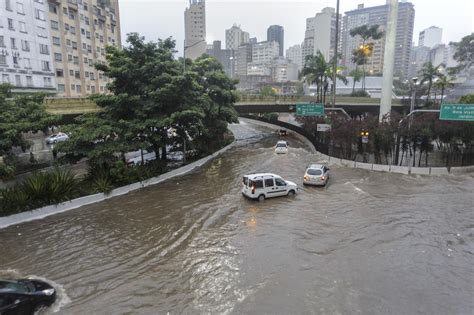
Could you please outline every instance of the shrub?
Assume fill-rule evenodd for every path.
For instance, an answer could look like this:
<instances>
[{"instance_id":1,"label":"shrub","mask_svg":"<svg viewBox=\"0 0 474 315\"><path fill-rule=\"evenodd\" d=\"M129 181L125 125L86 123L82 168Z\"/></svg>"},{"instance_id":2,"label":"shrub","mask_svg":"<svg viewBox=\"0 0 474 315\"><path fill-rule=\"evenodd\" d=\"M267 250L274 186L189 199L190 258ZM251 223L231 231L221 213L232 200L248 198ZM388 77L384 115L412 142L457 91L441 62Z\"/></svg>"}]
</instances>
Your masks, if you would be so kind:
<instances>
[{"instance_id":1,"label":"shrub","mask_svg":"<svg viewBox=\"0 0 474 315\"><path fill-rule=\"evenodd\" d=\"M357 90L351 93L352 98L353 97L368 97L370 96L366 91L362 90Z\"/></svg>"},{"instance_id":2,"label":"shrub","mask_svg":"<svg viewBox=\"0 0 474 315\"><path fill-rule=\"evenodd\" d=\"M29 195L19 186L15 186L7 189L0 190L0 216L2 216L22 211L28 208L30 201Z\"/></svg>"},{"instance_id":3,"label":"shrub","mask_svg":"<svg viewBox=\"0 0 474 315\"><path fill-rule=\"evenodd\" d=\"M99 174L94 178L93 183L93 187L96 192L98 192L109 193L113 188L112 180L109 173L103 173Z\"/></svg>"},{"instance_id":4,"label":"shrub","mask_svg":"<svg viewBox=\"0 0 474 315\"><path fill-rule=\"evenodd\" d=\"M5 180L6 180L10 179L14 177L15 169L13 166L6 164L0 164L0 179Z\"/></svg>"}]
</instances>

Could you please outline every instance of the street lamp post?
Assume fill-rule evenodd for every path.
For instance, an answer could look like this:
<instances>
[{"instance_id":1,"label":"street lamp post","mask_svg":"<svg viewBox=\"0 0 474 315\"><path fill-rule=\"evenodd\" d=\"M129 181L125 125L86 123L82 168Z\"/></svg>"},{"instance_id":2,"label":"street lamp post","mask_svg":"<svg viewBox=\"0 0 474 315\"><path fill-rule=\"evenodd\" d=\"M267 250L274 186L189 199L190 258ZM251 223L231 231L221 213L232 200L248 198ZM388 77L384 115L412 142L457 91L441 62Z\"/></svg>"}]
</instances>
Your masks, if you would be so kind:
<instances>
[{"instance_id":1,"label":"street lamp post","mask_svg":"<svg viewBox=\"0 0 474 315\"><path fill-rule=\"evenodd\" d=\"M413 77L412 80L412 94L410 108L410 114L409 112L410 116L415 109L416 97L416 93L418 77ZM410 129L413 117L413 116L411 116L409 120L409 127Z\"/></svg>"},{"instance_id":2,"label":"street lamp post","mask_svg":"<svg viewBox=\"0 0 474 315\"><path fill-rule=\"evenodd\" d=\"M336 74L337 70L338 50L338 43L339 37L338 39L339 27L339 8L340 0L337 0L336 11L336 22L335 39L333 68L332 79L333 83L332 88L332 106L335 107L336 103Z\"/></svg>"}]
</instances>

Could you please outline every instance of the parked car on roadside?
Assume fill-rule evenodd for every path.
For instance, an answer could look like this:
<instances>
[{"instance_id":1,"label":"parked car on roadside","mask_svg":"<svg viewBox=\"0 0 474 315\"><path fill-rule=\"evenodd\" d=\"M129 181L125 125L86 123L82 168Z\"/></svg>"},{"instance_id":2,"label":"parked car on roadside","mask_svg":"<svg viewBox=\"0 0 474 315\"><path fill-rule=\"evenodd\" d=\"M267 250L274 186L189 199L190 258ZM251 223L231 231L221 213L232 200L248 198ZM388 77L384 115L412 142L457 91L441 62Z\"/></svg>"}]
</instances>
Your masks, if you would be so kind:
<instances>
[{"instance_id":1,"label":"parked car on roadside","mask_svg":"<svg viewBox=\"0 0 474 315\"><path fill-rule=\"evenodd\" d=\"M320 164L310 164L307 168L303 177L303 184L306 185L325 186L327 182L329 179L329 169L327 166Z\"/></svg>"},{"instance_id":2,"label":"parked car on roadside","mask_svg":"<svg viewBox=\"0 0 474 315\"><path fill-rule=\"evenodd\" d=\"M284 180L281 176L270 173L257 173L243 176L242 186L243 184L242 193L243 195L251 199L255 199L259 201L262 201L267 198L282 196L291 196L295 195L298 191L298 187L296 183L290 181Z\"/></svg>"},{"instance_id":3,"label":"parked car on roadside","mask_svg":"<svg viewBox=\"0 0 474 315\"><path fill-rule=\"evenodd\" d=\"M151 161L156 160L156 153L153 151L149 152L146 150L141 151L141 150L125 153L125 158L127 166L128 165L137 165L146 164ZM142 153L143 155L143 160L142 157Z\"/></svg>"},{"instance_id":4,"label":"parked car on roadside","mask_svg":"<svg viewBox=\"0 0 474 315\"><path fill-rule=\"evenodd\" d=\"M67 141L69 138L70 137L66 134L61 132L59 133L53 134L50 136L46 138L46 143L49 144L54 144L60 142Z\"/></svg>"},{"instance_id":5,"label":"parked car on roadside","mask_svg":"<svg viewBox=\"0 0 474 315\"><path fill-rule=\"evenodd\" d=\"M55 302L56 296L56 290L49 284L41 280L29 279L22 279L18 280L0 280L0 314L3 315L29 314L33 314L40 308L50 306Z\"/></svg>"},{"instance_id":6,"label":"parked car on roadside","mask_svg":"<svg viewBox=\"0 0 474 315\"><path fill-rule=\"evenodd\" d=\"M275 146L275 152L278 154L284 154L288 153L288 142L283 140L280 141L279 140Z\"/></svg>"}]
</instances>

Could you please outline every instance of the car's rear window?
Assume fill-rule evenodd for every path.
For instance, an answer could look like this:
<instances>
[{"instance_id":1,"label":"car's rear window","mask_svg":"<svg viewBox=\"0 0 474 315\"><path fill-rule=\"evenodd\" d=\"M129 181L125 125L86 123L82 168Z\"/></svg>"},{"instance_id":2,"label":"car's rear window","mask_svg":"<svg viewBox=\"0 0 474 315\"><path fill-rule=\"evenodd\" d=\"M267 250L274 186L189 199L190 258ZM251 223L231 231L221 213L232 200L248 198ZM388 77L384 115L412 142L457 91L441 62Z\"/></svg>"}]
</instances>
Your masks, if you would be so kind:
<instances>
[{"instance_id":1,"label":"car's rear window","mask_svg":"<svg viewBox=\"0 0 474 315\"><path fill-rule=\"evenodd\" d=\"M286 147L286 144L282 143L279 143L275 146L280 147Z\"/></svg>"},{"instance_id":2,"label":"car's rear window","mask_svg":"<svg viewBox=\"0 0 474 315\"><path fill-rule=\"evenodd\" d=\"M318 169L308 169L307 172L308 175L321 175L322 173L322 171Z\"/></svg>"}]
</instances>

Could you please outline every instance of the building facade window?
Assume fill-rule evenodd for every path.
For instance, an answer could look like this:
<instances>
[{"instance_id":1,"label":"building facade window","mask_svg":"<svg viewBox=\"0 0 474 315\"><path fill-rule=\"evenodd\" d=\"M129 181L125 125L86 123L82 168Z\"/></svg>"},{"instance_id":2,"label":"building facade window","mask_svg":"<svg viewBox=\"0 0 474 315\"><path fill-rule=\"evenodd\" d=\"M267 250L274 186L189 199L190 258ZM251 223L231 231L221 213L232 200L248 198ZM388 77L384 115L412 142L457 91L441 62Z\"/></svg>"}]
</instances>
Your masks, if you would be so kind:
<instances>
[{"instance_id":1,"label":"building facade window","mask_svg":"<svg viewBox=\"0 0 474 315\"><path fill-rule=\"evenodd\" d=\"M23 4L18 2L17 3L17 13L24 15L25 14Z\"/></svg>"},{"instance_id":2,"label":"building facade window","mask_svg":"<svg viewBox=\"0 0 474 315\"><path fill-rule=\"evenodd\" d=\"M22 86L21 77L20 75L15 75L15 84L17 87L21 87Z\"/></svg>"},{"instance_id":3,"label":"building facade window","mask_svg":"<svg viewBox=\"0 0 474 315\"><path fill-rule=\"evenodd\" d=\"M76 85L76 91L77 93L81 93L81 85Z\"/></svg>"},{"instance_id":4,"label":"building facade window","mask_svg":"<svg viewBox=\"0 0 474 315\"><path fill-rule=\"evenodd\" d=\"M24 67L27 69L31 69L31 60L28 58L23 58Z\"/></svg>"},{"instance_id":5,"label":"building facade window","mask_svg":"<svg viewBox=\"0 0 474 315\"><path fill-rule=\"evenodd\" d=\"M59 77L64 77L64 71L61 69L56 69L56 76Z\"/></svg>"},{"instance_id":6,"label":"building facade window","mask_svg":"<svg viewBox=\"0 0 474 315\"><path fill-rule=\"evenodd\" d=\"M35 15L36 19L44 21L45 20L44 11L37 9L35 9Z\"/></svg>"},{"instance_id":7,"label":"building facade window","mask_svg":"<svg viewBox=\"0 0 474 315\"><path fill-rule=\"evenodd\" d=\"M11 0L5 0L5 7L7 11L13 11L11 7Z\"/></svg>"},{"instance_id":8,"label":"building facade window","mask_svg":"<svg viewBox=\"0 0 474 315\"><path fill-rule=\"evenodd\" d=\"M69 74L70 76L74 76L74 70L69 70Z\"/></svg>"},{"instance_id":9,"label":"building facade window","mask_svg":"<svg viewBox=\"0 0 474 315\"><path fill-rule=\"evenodd\" d=\"M79 64L79 60L78 56L75 56L73 57L74 61L73 63L77 65Z\"/></svg>"},{"instance_id":10,"label":"building facade window","mask_svg":"<svg viewBox=\"0 0 474 315\"><path fill-rule=\"evenodd\" d=\"M2 74L2 82L6 83L10 83L9 75L7 74Z\"/></svg>"},{"instance_id":11,"label":"building facade window","mask_svg":"<svg viewBox=\"0 0 474 315\"><path fill-rule=\"evenodd\" d=\"M49 12L55 14L57 14L57 5L50 3L49 4Z\"/></svg>"},{"instance_id":12,"label":"building facade window","mask_svg":"<svg viewBox=\"0 0 474 315\"><path fill-rule=\"evenodd\" d=\"M50 71L50 65L49 61L41 61L42 66L42 70L45 71Z\"/></svg>"},{"instance_id":13,"label":"building facade window","mask_svg":"<svg viewBox=\"0 0 474 315\"><path fill-rule=\"evenodd\" d=\"M53 44L57 46L60 46L60 38L58 37L53 37L52 40Z\"/></svg>"},{"instance_id":14,"label":"building facade window","mask_svg":"<svg viewBox=\"0 0 474 315\"><path fill-rule=\"evenodd\" d=\"M54 53L55 62L56 61L62 61L62 54L60 53Z\"/></svg>"},{"instance_id":15,"label":"building facade window","mask_svg":"<svg viewBox=\"0 0 474 315\"><path fill-rule=\"evenodd\" d=\"M30 45L28 41L26 40L21 40L22 48L23 51L30 51Z\"/></svg>"},{"instance_id":16,"label":"building facade window","mask_svg":"<svg viewBox=\"0 0 474 315\"><path fill-rule=\"evenodd\" d=\"M80 79L80 72L79 71L75 71L75 77L76 79Z\"/></svg>"},{"instance_id":17,"label":"building facade window","mask_svg":"<svg viewBox=\"0 0 474 315\"><path fill-rule=\"evenodd\" d=\"M20 21L19 24L19 26L20 32L25 33L27 33L26 25L25 23Z\"/></svg>"},{"instance_id":18,"label":"building facade window","mask_svg":"<svg viewBox=\"0 0 474 315\"><path fill-rule=\"evenodd\" d=\"M43 77L44 87L52 87L52 79L49 77Z\"/></svg>"},{"instance_id":19,"label":"building facade window","mask_svg":"<svg viewBox=\"0 0 474 315\"><path fill-rule=\"evenodd\" d=\"M33 80L32 76L28 76L26 77L27 85L28 87L32 87L34 86L33 81Z\"/></svg>"},{"instance_id":20,"label":"building facade window","mask_svg":"<svg viewBox=\"0 0 474 315\"><path fill-rule=\"evenodd\" d=\"M9 31L10 30L15 30L14 27L13 19L8 18L7 20L8 24Z\"/></svg>"},{"instance_id":21,"label":"building facade window","mask_svg":"<svg viewBox=\"0 0 474 315\"><path fill-rule=\"evenodd\" d=\"M16 40L15 38L11 38L11 48L14 49L18 49L16 45Z\"/></svg>"},{"instance_id":22,"label":"building facade window","mask_svg":"<svg viewBox=\"0 0 474 315\"><path fill-rule=\"evenodd\" d=\"M4 55L0 55L0 65L5 65L6 63L6 56Z\"/></svg>"},{"instance_id":23,"label":"building facade window","mask_svg":"<svg viewBox=\"0 0 474 315\"><path fill-rule=\"evenodd\" d=\"M18 64L19 58L17 56L13 56L13 61L14 67L19 67L19 62Z\"/></svg>"},{"instance_id":24,"label":"building facade window","mask_svg":"<svg viewBox=\"0 0 474 315\"><path fill-rule=\"evenodd\" d=\"M51 28L55 30L59 30L59 23L57 21L51 20Z\"/></svg>"},{"instance_id":25,"label":"building facade window","mask_svg":"<svg viewBox=\"0 0 474 315\"><path fill-rule=\"evenodd\" d=\"M63 84L58 84L57 87L58 92L63 93L65 92L65 85Z\"/></svg>"},{"instance_id":26,"label":"building facade window","mask_svg":"<svg viewBox=\"0 0 474 315\"><path fill-rule=\"evenodd\" d=\"M1 36L0 34L0 47L6 47L4 41L4 36Z\"/></svg>"},{"instance_id":27,"label":"building facade window","mask_svg":"<svg viewBox=\"0 0 474 315\"><path fill-rule=\"evenodd\" d=\"M40 52L42 54L49 55L49 49L48 45L44 44L39 44Z\"/></svg>"}]
</instances>

